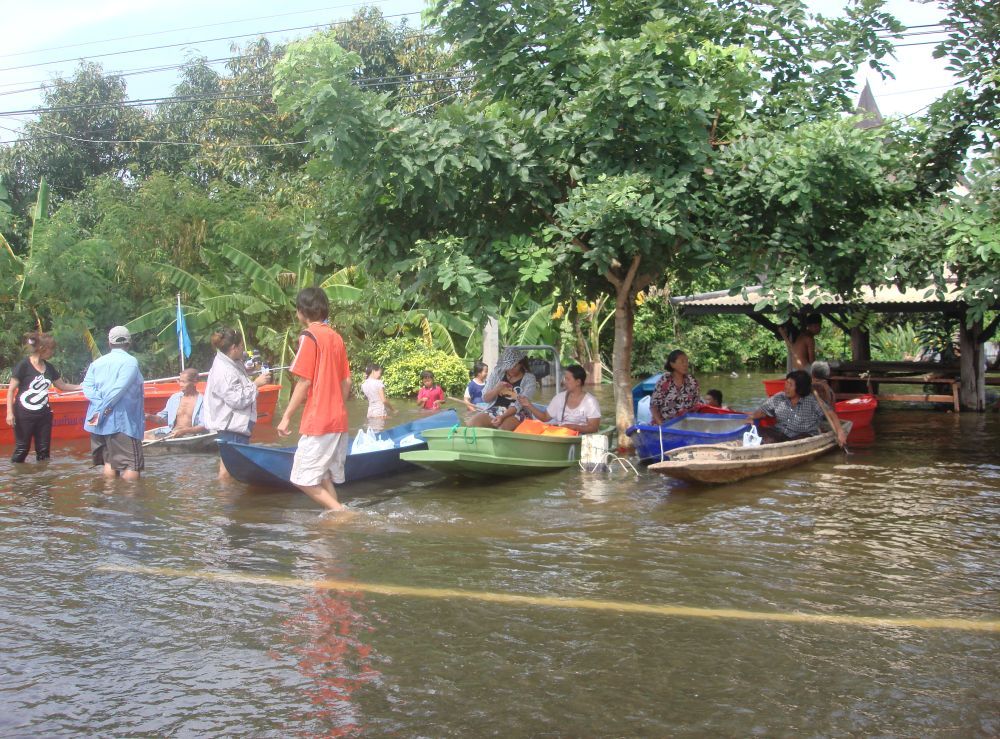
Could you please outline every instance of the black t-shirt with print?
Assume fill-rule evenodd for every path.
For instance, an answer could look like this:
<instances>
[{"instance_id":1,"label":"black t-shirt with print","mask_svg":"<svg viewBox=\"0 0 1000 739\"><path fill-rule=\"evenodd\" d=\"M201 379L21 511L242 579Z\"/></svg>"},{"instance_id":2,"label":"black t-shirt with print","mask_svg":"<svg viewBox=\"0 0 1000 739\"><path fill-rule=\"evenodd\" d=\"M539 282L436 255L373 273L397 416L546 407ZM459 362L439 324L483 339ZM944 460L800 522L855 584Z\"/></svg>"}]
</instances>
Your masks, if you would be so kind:
<instances>
[{"instance_id":1,"label":"black t-shirt with print","mask_svg":"<svg viewBox=\"0 0 1000 739\"><path fill-rule=\"evenodd\" d=\"M48 399L49 389L60 377L59 372L48 362L44 361L44 371L40 372L34 367L29 358L24 358L12 369L12 379L18 380L19 384L15 408L16 413L31 414L41 414L51 412Z\"/></svg>"}]
</instances>

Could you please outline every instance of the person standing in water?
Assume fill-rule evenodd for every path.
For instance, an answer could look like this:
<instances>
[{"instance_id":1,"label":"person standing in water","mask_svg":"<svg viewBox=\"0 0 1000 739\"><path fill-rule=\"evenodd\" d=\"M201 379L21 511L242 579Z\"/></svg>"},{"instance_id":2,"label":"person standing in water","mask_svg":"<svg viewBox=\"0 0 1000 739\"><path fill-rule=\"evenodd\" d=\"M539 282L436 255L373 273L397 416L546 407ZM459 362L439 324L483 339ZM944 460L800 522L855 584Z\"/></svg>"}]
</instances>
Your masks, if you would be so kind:
<instances>
[{"instance_id":1,"label":"person standing in water","mask_svg":"<svg viewBox=\"0 0 1000 739\"><path fill-rule=\"evenodd\" d=\"M262 372L256 379L251 379L245 364L246 355L244 341L240 333L228 326L217 330L212 334L211 343L216 350L216 355L208 375L203 405L203 417L206 428L217 433L219 439L230 442L249 443L257 417L257 398L260 387L270 382L271 372ZM227 481L231 477L220 459L218 478Z\"/></svg>"},{"instance_id":2,"label":"person standing in water","mask_svg":"<svg viewBox=\"0 0 1000 739\"><path fill-rule=\"evenodd\" d=\"M345 483L345 467L349 444L348 418L345 400L349 396L352 382L345 345L341 336L326 322L329 315L329 301L322 288L310 287L300 291L296 300L296 316L305 329L300 333L299 347L290 370L298 379L287 407L277 428L278 434L284 437L290 436L291 416L304 405L299 427L300 436L290 477L291 482L315 501L329 510L342 511L347 509L338 499L335 485Z\"/></svg>"},{"instance_id":3,"label":"person standing in water","mask_svg":"<svg viewBox=\"0 0 1000 739\"><path fill-rule=\"evenodd\" d=\"M386 398L384 386L382 379L383 368L380 364L371 363L366 368L366 377L361 386L362 393L368 401L367 421L370 429L377 430L384 428L385 420L389 412L395 412L395 410Z\"/></svg>"},{"instance_id":4,"label":"person standing in water","mask_svg":"<svg viewBox=\"0 0 1000 739\"><path fill-rule=\"evenodd\" d=\"M11 461L15 463L24 463L33 442L37 462L50 459L50 448L53 420L53 414L49 401L49 389L54 386L62 392L79 391L82 386L66 383L56 368L49 363L55 351L56 345L52 335L34 330L24 336L29 355L16 364L12 370L7 393L6 422L14 430L15 446Z\"/></svg>"},{"instance_id":5,"label":"person standing in water","mask_svg":"<svg viewBox=\"0 0 1000 739\"><path fill-rule=\"evenodd\" d=\"M144 428L144 385L138 362L129 352L131 345L131 334L124 326L115 326L109 332L108 340L111 351L93 362L88 369L82 385L83 392L90 402L87 412L84 429L91 433L91 448L93 465L102 466L105 477L119 476L128 481L138 480L144 467L142 444Z\"/></svg>"}]
</instances>

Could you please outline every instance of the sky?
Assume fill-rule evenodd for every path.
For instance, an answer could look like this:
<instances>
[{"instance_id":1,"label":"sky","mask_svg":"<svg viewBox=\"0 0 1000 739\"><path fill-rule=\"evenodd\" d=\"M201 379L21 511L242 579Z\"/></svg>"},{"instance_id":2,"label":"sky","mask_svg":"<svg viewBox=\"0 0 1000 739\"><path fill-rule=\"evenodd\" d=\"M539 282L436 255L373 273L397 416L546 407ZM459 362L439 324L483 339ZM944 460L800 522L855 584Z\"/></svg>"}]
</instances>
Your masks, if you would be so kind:
<instances>
[{"instance_id":1,"label":"sky","mask_svg":"<svg viewBox=\"0 0 1000 739\"><path fill-rule=\"evenodd\" d=\"M81 57L93 58L108 74L178 64L193 56L203 55L211 59L229 56L232 42L243 44L263 32L274 42L304 37L311 31L303 27L348 19L361 5L375 5L387 16L405 14L410 27L419 27L423 0L380 0L351 3L346 0L306 0L191 0L45 0L32 4L7 0L3 4L4 45L0 49L0 142L10 142L31 113L17 113L43 105L39 85L55 77L71 75ZM955 83L942 61L932 59L933 44L922 43L941 39L941 33L906 38L899 43L919 44L898 48L891 67L896 79L883 80L871 70L858 70L858 89L869 81L883 116L902 116L919 112ZM168 96L178 80L177 69L126 76L131 100ZM937 5L905 0L889 0L887 7L906 27L939 22L945 14ZM807 0L814 11L829 15L839 15L843 0ZM398 24L403 15L389 19ZM245 33L245 38L230 38Z\"/></svg>"}]
</instances>

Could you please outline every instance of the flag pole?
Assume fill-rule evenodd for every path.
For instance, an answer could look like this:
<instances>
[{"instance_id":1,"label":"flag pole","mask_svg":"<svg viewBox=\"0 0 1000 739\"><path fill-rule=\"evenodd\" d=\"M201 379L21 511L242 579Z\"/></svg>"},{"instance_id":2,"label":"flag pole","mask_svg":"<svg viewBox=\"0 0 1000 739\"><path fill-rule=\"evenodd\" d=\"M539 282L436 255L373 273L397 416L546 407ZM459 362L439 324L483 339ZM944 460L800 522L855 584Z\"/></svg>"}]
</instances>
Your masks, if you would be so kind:
<instances>
[{"instance_id":1,"label":"flag pole","mask_svg":"<svg viewBox=\"0 0 1000 739\"><path fill-rule=\"evenodd\" d=\"M181 372L183 372L185 368L185 364L183 336L179 322L176 328L180 359L180 364ZM181 295L179 291L177 294L177 320L180 321L182 315L181 302Z\"/></svg>"}]
</instances>

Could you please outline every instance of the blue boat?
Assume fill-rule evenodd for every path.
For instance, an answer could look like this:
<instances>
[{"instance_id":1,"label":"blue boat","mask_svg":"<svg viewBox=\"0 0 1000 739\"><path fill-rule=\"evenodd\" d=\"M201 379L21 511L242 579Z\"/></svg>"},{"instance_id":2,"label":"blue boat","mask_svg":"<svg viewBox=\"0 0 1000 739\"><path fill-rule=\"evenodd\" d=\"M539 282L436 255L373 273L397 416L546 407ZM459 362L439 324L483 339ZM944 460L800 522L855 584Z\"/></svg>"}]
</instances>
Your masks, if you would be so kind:
<instances>
[{"instance_id":1,"label":"blue boat","mask_svg":"<svg viewBox=\"0 0 1000 739\"><path fill-rule=\"evenodd\" d=\"M633 440L640 462L645 464L663 461L666 453L679 447L698 444L714 444L742 439L742 435L751 428L744 414L704 413L688 413L672 419L659 426L652 424L640 424L629 427L626 432Z\"/></svg>"},{"instance_id":2,"label":"blue boat","mask_svg":"<svg viewBox=\"0 0 1000 739\"><path fill-rule=\"evenodd\" d=\"M459 423L459 417L456 411L450 409L392 427L378 434L378 439L391 439L395 445L391 448L348 454L345 469L345 484L376 477L387 476L417 467L400 459L401 452L428 449L420 434L423 430L452 427ZM219 441L219 451L226 468L233 478L248 484L264 487L294 489L290 476L296 447L272 447L261 445ZM422 439L417 443L400 447L398 442L411 434Z\"/></svg>"}]
</instances>

